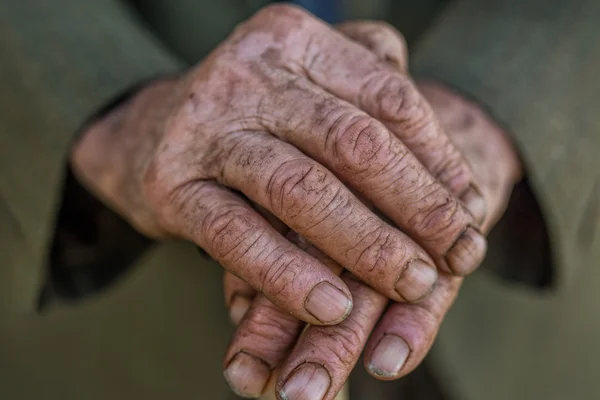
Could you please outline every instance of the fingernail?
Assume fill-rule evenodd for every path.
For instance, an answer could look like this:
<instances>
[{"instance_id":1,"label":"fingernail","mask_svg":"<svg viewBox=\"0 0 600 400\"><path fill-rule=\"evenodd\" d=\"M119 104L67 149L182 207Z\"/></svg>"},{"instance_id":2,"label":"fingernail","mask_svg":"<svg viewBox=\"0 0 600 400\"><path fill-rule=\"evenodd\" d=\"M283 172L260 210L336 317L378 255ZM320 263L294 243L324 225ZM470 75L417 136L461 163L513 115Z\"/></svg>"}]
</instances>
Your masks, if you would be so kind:
<instances>
[{"instance_id":1,"label":"fingernail","mask_svg":"<svg viewBox=\"0 0 600 400\"><path fill-rule=\"evenodd\" d=\"M251 303L251 299L245 296L240 295L236 295L231 302L229 310L230 318L234 325L238 325L248 310Z\"/></svg>"},{"instance_id":2,"label":"fingernail","mask_svg":"<svg viewBox=\"0 0 600 400\"><path fill-rule=\"evenodd\" d=\"M478 225L481 225L485 219L486 215L486 204L484 199L482 195L479 191L475 186L471 185L463 194L461 197L462 202L471 214Z\"/></svg>"},{"instance_id":3,"label":"fingernail","mask_svg":"<svg viewBox=\"0 0 600 400\"><path fill-rule=\"evenodd\" d=\"M336 323L342 321L350 312L352 308L352 300L346 296L343 292L327 282L321 282L312 289L305 302L305 309L320 321L324 323Z\"/></svg>"},{"instance_id":4,"label":"fingernail","mask_svg":"<svg viewBox=\"0 0 600 400\"><path fill-rule=\"evenodd\" d=\"M467 275L476 269L481 263L485 257L487 249L487 241L478 231L470 226L457 240L448 252L445 257L449 267L454 274L461 276Z\"/></svg>"},{"instance_id":5,"label":"fingernail","mask_svg":"<svg viewBox=\"0 0 600 400\"><path fill-rule=\"evenodd\" d=\"M262 360L246 353L239 352L228 365L224 372L225 379L232 390L238 395L242 397L256 398L260 396L269 380L271 373L270 367Z\"/></svg>"},{"instance_id":6,"label":"fingernail","mask_svg":"<svg viewBox=\"0 0 600 400\"><path fill-rule=\"evenodd\" d=\"M280 397L284 400L320 400L324 398L330 386L330 377L326 370L322 367L313 363L306 363L298 367L287 380L283 387L279 392Z\"/></svg>"},{"instance_id":7,"label":"fingernail","mask_svg":"<svg viewBox=\"0 0 600 400\"><path fill-rule=\"evenodd\" d=\"M367 367L372 374L378 377L389 378L397 376L405 363L410 353L410 349L405 340L398 336L391 334L386 334L379 342L372 353L371 360Z\"/></svg>"},{"instance_id":8,"label":"fingernail","mask_svg":"<svg viewBox=\"0 0 600 400\"><path fill-rule=\"evenodd\" d=\"M400 295L404 299L409 302L416 302L426 297L432 291L436 284L437 280L437 272L435 267L421 260L417 259L409 262L396 284L395 289Z\"/></svg>"}]
</instances>

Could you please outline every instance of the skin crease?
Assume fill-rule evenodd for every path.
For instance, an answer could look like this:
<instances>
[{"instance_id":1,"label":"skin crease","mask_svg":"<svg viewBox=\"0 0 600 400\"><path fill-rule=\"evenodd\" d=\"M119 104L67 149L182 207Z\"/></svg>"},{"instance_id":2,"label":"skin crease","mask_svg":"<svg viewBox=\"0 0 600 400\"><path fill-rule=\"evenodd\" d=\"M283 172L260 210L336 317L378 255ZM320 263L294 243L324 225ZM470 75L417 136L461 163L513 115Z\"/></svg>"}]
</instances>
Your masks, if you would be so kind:
<instances>
[{"instance_id":1,"label":"skin crease","mask_svg":"<svg viewBox=\"0 0 600 400\"><path fill-rule=\"evenodd\" d=\"M261 393L244 393L251 398L263 394L265 399L275 399L275 388L281 389L286 379L300 366L306 363L322 365L328 372L332 383L324 399L332 399L345 382L361 353L365 348L365 366L376 378L385 380L398 379L413 370L423 359L431 347L443 318L458 293L463 278L442 274L434 291L426 300L418 304L394 303L384 312L387 301L384 297L348 275L346 279L355 300L354 310L347 319L337 326L323 327L310 326L300 335L304 325L278 309L262 296L257 296L235 334L225 358L224 368L228 368L228 361L240 351L251 354L271 366L273 370L266 380ZM521 178L522 170L519 159L503 131L475 104L467 101L446 87L431 82L420 84L419 88L430 103L450 136L474 168L476 178L491 212L483 223L482 230L487 233L503 213L513 186ZM343 32L372 50L373 44L378 48L393 49L391 55L380 54L380 58L397 59L406 54L402 49L402 42L389 33L389 27L373 22L344 23ZM370 365L375 346L383 339L397 336L405 340L410 350L407 360L398 373L390 375L383 373ZM335 262L316 250L302 237L291 233L291 238L335 270L341 271ZM225 293L227 298L237 295L252 297L251 293L239 291L245 284L241 281L232 286L226 278ZM280 231L286 229L279 224ZM268 220L277 222L270 216Z\"/></svg>"},{"instance_id":2,"label":"skin crease","mask_svg":"<svg viewBox=\"0 0 600 400\"><path fill-rule=\"evenodd\" d=\"M309 327L298 340L304 325L278 309L262 296L256 297L233 339L225 359L225 369L228 360L240 351L245 351L266 361L275 370L269 378L271 383L264 387L266 398L275 398L275 378L279 375L279 388L286 375L305 362L316 362L324 366L331 376L332 384L326 398L331 400L343 385L364 348L365 354L365 366L369 368L369 358L379 340L386 335L395 334L405 339L411 350L408 360L398 374L390 376L374 376L382 380L397 379L409 373L422 361L432 345L444 316L454 300L462 282L462 278L444 274L431 295L424 301L417 304L395 303L385 311L387 300L380 294L352 279L348 283L355 300L354 310L347 319L337 326L323 327ZM512 187L521 177L521 168L516 154L500 129L491 123L482 111L445 87L432 83L424 83L420 87L461 149L477 171L476 178L491 207L491 212L482 229L487 232L501 216L509 199ZM321 254L303 239L296 236L293 240L301 242L305 248L328 262L331 268L340 271L336 264ZM239 282L237 287L225 283L226 296L242 294L243 282ZM252 297L246 290L242 295Z\"/></svg>"},{"instance_id":3,"label":"skin crease","mask_svg":"<svg viewBox=\"0 0 600 400\"><path fill-rule=\"evenodd\" d=\"M78 179L140 231L153 238L190 240L207 251L215 260L294 317L315 325L338 324L353 308L348 285L319 260L281 235L250 205L249 200L264 208L341 266L385 296L396 301L416 301L427 295L435 284L435 268L463 276L477 267L485 255L486 244L476 225L485 215L484 203L466 161L442 129L431 108L409 77L388 60L381 61L377 55L300 9L284 5L270 5L238 27L212 54L181 77L156 81L101 120L91 125L72 150L71 162ZM382 213L373 212L362 199Z\"/></svg>"}]
</instances>

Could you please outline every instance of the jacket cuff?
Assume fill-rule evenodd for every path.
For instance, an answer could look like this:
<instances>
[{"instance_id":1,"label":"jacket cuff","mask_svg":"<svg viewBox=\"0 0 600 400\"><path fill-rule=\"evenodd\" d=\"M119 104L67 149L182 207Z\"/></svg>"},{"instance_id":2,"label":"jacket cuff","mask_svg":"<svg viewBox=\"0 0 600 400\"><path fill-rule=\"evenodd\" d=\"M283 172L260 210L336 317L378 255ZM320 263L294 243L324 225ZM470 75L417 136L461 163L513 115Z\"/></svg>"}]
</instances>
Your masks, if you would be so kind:
<instances>
[{"instance_id":1,"label":"jacket cuff","mask_svg":"<svg viewBox=\"0 0 600 400\"><path fill-rule=\"evenodd\" d=\"M568 284L586 266L593 265L600 246L600 217L600 176L596 151L600 146L600 137L597 133L596 106L595 98L600 91L600 84L594 66L600 62L600 44L588 39L596 36L598 1L584 0L576 2L553 2L540 13L540 3L536 1L488 1L483 4L477 0L464 0L450 5L432 30L419 42L413 60L413 73L447 82L464 93L470 95L491 112L492 116L511 133L523 160L531 188L537 199L547 227L557 286ZM518 261L518 255L513 255L512 262ZM577 22L567 16L577 15Z\"/></svg>"},{"instance_id":2,"label":"jacket cuff","mask_svg":"<svg viewBox=\"0 0 600 400\"><path fill-rule=\"evenodd\" d=\"M0 290L11 291L10 309L35 310L37 294L43 282L49 247L54 227L68 152L74 135L95 112L107 104L116 94L125 92L134 83L159 75L179 71L181 63L170 55L152 35L143 28L130 10L118 1L86 2L63 0L48 2L25 0L5 3L1 6L0 21L4 33L0 46L3 61L0 65L0 131L9 132L0 148L0 192L12 216L17 221L22 239L28 250L26 255L2 254L0 260L11 279L0 283Z\"/></svg>"}]
</instances>

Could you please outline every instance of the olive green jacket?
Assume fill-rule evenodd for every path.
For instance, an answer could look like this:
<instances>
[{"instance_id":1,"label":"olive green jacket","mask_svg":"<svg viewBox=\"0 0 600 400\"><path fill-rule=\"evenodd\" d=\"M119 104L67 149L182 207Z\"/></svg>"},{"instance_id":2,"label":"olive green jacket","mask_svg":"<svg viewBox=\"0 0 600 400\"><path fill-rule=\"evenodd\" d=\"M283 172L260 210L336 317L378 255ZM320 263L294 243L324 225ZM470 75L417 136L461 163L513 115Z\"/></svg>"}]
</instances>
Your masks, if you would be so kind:
<instances>
[{"instance_id":1,"label":"olive green jacket","mask_svg":"<svg viewBox=\"0 0 600 400\"><path fill-rule=\"evenodd\" d=\"M132 85L150 77L179 71L206 54L232 27L262 5L263 0L184 1L135 1L144 20L129 6L118 0L78 1L0 0L0 372L0 396L12 399L149 399L182 398L223 399L229 396L220 372L221 359L231 329L221 302L220 269L185 244L160 245L147 252L135 268L108 291L79 304L59 306L41 317L34 312L46 271L49 245L54 230L66 157L73 136L93 113ZM460 297L446 321L433 354L438 372L455 398L468 400L541 399L600 399L599 359L600 313L595 310L600 298L600 139L600 40L600 2L593 0L461 0L447 5L414 47L413 72L440 79L477 99L515 138L548 227L553 259L551 289L543 293L526 285L509 284L484 271L467 280ZM422 6L392 15L385 7L397 10L399 2L354 0L349 6L349 17L386 17L400 29L422 16ZM491 270L526 271L532 257L500 234L487 262ZM424 9L439 2L429 1Z\"/></svg>"}]
</instances>

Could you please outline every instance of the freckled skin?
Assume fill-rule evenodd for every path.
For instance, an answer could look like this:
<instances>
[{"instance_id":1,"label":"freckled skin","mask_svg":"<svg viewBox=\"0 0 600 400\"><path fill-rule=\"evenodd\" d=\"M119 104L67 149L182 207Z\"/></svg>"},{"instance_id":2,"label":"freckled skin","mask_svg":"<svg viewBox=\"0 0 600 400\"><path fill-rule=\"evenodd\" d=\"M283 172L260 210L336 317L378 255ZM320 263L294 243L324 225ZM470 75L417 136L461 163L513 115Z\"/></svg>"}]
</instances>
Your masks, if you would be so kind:
<instances>
[{"instance_id":1,"label":"freckled skin","mask_svg":"<svg viewBox=\"0 0 600 400\"><path fill-rule=\"evenodd\" d=\"M232 272L296 318L316 325L338 323L345 315L322 322L306 307L320 303L307 301L314 288L325 281L338 290L330 292L340 312L351 309L351 294L346 284L322 263L275 231L247 200L263 207L345 269L389 299L403 301L402 288L409 287L412 297L429 293L434 283L410 278L419 275L402 273L414 259L423 267L458 273L447 259L469 260L465 268L472 271L485 253L485 240L471 241L479 246L457 246L467 228L478 225L460 195L475 184L468 164L449 139L428 104L406 73L368 49L298 8L273 4L240 25L212 54L180 77L155 81L109 115L93 124L74 147L70 160L79 179L141 232L158 239L176 238L192 241ZM364 205L362 198L382 214Z\"/></svg>"}]
</instances>

